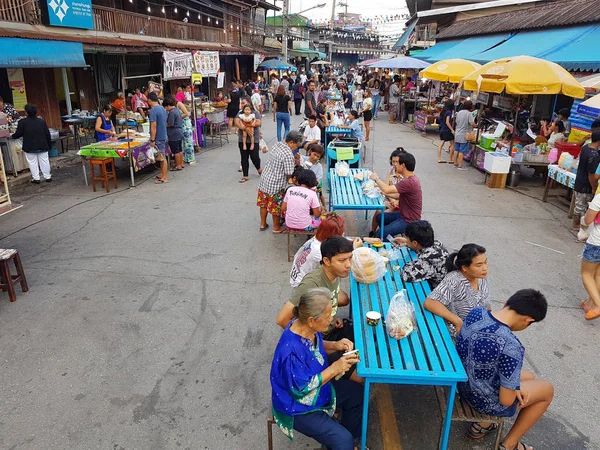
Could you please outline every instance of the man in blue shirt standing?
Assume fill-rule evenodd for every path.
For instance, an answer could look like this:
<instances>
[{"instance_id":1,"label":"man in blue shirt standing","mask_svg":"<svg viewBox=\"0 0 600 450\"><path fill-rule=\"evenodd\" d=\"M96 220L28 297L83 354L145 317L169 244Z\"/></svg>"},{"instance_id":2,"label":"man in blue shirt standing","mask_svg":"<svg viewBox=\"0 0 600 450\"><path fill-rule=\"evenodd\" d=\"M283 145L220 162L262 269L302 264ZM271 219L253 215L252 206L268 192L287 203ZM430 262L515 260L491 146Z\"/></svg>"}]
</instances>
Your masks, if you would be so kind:
<instances>
[{"instance_id":1,"label":"man in blue shirt standing","mask_svg":"<svg viewBox=\"0 0 600 450\"><path fill-rule=\"evenodd\" d=\"M168 169L166 158L166 145L167 135L166 120L167 114L165 109L159 104L157 93L151 92L148 96L148 102L151 109L149 113L150 129L150 134L151 144L158 152L155 156L156 161L160 162L160 174L155 181L156 184L168 183L167 175Z\"/></svg>"},{"instance_id":2,"label":"man in blue shirt standing","mask_svg":"<svg viewBox=\"0 0 600 450\"><path fill-rule=\"evenodd\" d=\"M524 289L517 292L509 298L502 310L493 312L481 307L474 308L466 317L456 342L457 351L468 375L468 382L459 384L458 389L461 397L480 413L501 417L511 417L518 412L518 416L513 426L500 445L498 450L530 450L531 447L520 441L526 432L538 421L548 408L553 398L554 388L548 381L536 379L532 373L522 369L525 349L513 332L527 329L533 322L539 322L545 318L548 306L544 295L534 289ZM497 429L496 424L473 423L468 434L476 440Z\"/></svg>"}]
</instances>

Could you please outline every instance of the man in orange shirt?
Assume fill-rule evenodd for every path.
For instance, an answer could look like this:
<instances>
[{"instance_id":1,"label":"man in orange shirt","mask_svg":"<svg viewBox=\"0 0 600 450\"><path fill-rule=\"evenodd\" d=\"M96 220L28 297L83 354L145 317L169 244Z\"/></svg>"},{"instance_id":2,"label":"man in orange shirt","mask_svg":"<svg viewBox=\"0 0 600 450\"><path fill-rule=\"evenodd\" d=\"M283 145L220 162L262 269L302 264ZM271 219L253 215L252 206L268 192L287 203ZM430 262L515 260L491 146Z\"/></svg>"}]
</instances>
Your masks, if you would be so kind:
<instances>
[{"instance_id":1,"label":"man in orange shirt","mask_svg":"<svg viewBox=\"0 0 600 450\"><path fill-rule=\"evenodd\" d=\"M123 92L118 92L117 97L112 103L111 106L117 110L119 112L126 112L125 95Z\"/></svg>"}]
</instances>

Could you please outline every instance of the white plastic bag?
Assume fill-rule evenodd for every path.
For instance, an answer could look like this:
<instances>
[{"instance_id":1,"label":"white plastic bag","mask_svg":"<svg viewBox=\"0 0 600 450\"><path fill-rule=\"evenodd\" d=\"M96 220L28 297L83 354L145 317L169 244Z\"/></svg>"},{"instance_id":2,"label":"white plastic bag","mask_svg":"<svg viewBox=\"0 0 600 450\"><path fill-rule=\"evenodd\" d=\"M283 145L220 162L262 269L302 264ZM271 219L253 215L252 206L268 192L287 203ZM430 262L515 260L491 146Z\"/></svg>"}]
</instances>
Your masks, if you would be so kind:
<instances>
[{"instance_id":1,"label":"white plastic bag","mask_svg":"<svg viewBox=\"0 0 600 450\"><path fill-rule=\"evenodd\" d=\"M153 164L156 162L155 157L154 155L158 152L155 147L151 146L150 146L146 152L146 156L149 161Z\"/></svg>"},{"instance_id":2,"label":"white plastic bag","mask_svg":"<svg viewBox=\"0 0 600 450\"><path fill-rule=\"evenodd\" d=\"M386 264L388 260L372 249L367 247L359 247L353 251L352 264L352 272L354 277L358 282L366 284L374 283L380 280L384 276L387 271Z\"/></svg>"},{"instance_id":3,"label":"white plastic bag","mask_svg":"<svg viewBox=\"0 0 600 450\"><path fill-rule=\"evenodd\" d=\"M381 196L381 192L375 181L368 179L369 180L363 182L362 187L362 191L364 195L370 198L377 198Z\"/></svg>"},{"instance_id":4,"label":"white plastic bag","mask_svg":"<svg viewBox=\"0 0 600 450\"><path fill-rule=\"evenodd\" d=\"M262 152L263 153L264 153L268 152L268 148L267 144L265 140L261 138L259 142L259 147Z\"/></svg>"},{"instance_id":5,"label":"white plastic bag","mask_svg":"<svg viewBox=\"0 0 600 450\"><path fill-rule=\"evenodd\" d=\"M390 302L388 311L385 322L389 336L399 340L404 338L410 334L416 327L416 323L414 313L414 308L407 295L405 290L401 290L394 295Z\"/></svg>"},{"instance_id":6,"label":"white plastic bag","mask_svg":"<svg viewBox=\"0 0 600 450\"><path fill-rule=\"evenodd\" d=\"M335 167L336 175L342 177L346 177L350 174L350 169L348 163L345 161L338 161L335 165Z\"/></svg>"},{"instance_id":7,"label":"white plastic bag","mask_svg":"<svg viewBox=\"0 0 600 450\"><path fill-rule=\"evenodd\" d=\"M592 230L592 227L595 226L594 223L590 224L589 226L585 224L584 217L581 217L580 224L580 228L577 235L577 240L580 242L586 242L590 235Z\"/></svg>"}]
</instances>

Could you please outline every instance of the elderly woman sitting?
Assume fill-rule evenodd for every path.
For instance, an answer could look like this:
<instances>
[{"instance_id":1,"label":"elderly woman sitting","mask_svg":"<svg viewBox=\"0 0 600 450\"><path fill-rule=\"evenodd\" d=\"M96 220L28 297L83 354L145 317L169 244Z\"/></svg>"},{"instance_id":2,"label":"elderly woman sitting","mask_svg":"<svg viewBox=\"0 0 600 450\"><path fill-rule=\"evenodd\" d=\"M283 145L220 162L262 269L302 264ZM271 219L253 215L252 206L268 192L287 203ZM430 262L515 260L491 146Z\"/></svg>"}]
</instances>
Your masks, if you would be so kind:
<instances>
[{"instance_id":1,"label":"elderly woman sitting","mask_svg":"<svg viewBox=\"0 0 600 450\"><path fill-rule=\"evenodd\" d=\"M321 333L327 331L332 318L331 292L325 288L308 289L301 297L298 306L294 308L294 319L284 331L276 348L271 369L272 402L275 421L284 433L293 440L293 429L314 439L331 450L352 450L358 448L356 444L360 438L362 417L363 385L349 380L335 378L341 376L360 360L356 354L342 356L329 367L327 354L339 351L353 351L353 343L347 339L334 342L323 341ZM343 410L341 424L332 418L336 407Z\"/></svg>"}]
</instances>

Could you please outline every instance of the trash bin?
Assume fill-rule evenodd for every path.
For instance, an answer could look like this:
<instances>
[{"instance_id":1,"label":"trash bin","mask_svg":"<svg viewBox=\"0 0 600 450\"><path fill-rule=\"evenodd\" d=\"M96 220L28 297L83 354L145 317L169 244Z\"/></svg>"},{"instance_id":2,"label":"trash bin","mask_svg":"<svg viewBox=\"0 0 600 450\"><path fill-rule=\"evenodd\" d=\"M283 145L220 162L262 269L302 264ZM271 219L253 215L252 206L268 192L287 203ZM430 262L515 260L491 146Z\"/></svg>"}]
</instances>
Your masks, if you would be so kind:
<instances>
[{"instance_id":1,"label":"trash bin","mask_svg":"<svg viewBox=\"0 0 600 450\"><path fill-rule=\"evenodd\" d=\"M508 174L507 181L507 185L510 187L517 187L519 183L521 174L519 169L511 169Z\"/></svg>"}]
</instances>

